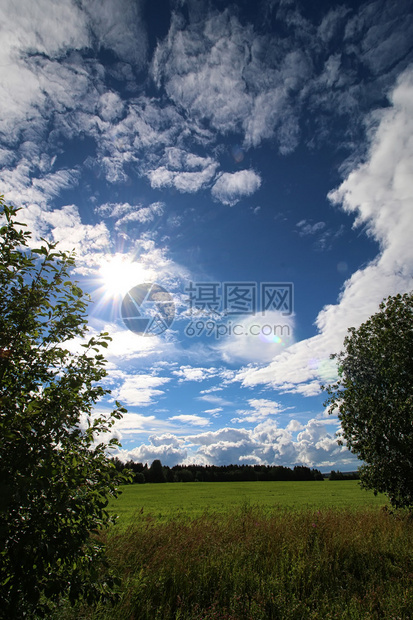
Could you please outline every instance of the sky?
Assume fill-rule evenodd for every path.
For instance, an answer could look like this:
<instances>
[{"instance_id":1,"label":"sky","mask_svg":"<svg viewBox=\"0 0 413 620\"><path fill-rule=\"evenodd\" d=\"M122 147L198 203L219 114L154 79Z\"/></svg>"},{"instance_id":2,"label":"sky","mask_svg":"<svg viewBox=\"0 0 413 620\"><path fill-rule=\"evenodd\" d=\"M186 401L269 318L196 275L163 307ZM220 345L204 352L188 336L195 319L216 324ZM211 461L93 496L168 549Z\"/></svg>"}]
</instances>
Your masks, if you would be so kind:
<instances>
[{"instance_id":1,"label":"sky","mask_svg":"<svg viewBox=\"0 0 413 620\"><path fill-rule=\"evenodd\" d=\"M109 332L113 340L106 352L108 374L103 383L113 393L97 405L96 412L110 412L116 398L129 410L113 429L122 444L119 457L145 463L159 458L163 464L230 464L305 465L327 471L356 469L358 459L337 443L338 419L326 411L321 385L335 381L336 369L330 355L341 350L348 327L357 327L376 311L383 297L413 290L413 8L410 0L335 1L247 0L233 2L215 0L0 0L0 190L8 204L23 208L18 217L33 231L33 245L43 237L77 253L75 277L92 298L88 316L91 333Z\"/></svg>"}]
</instances>

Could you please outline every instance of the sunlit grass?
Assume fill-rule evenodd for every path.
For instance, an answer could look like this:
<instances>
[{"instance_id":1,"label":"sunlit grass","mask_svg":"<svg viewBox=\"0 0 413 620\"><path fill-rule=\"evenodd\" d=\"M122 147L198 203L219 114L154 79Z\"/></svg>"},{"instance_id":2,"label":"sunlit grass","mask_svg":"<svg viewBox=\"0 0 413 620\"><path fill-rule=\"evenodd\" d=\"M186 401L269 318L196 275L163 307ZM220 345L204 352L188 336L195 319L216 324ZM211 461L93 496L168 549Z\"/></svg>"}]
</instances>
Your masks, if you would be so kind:
<instances>
[{"instance_id":1,"label":"sunlit grass","mask_svg":"<svg viewBox=\"0 0 413 620\"><path fill-rule=\"evenodd\" d=\"M248 503L265 507L281 507L295 509L337 507L335 508L379 507L388 504L384 495L376 495L361 489L357 481L326 481L311 482L245 482L223 483L183 483L132 485L123 487L122 495L109 506L119 515L121 524L128 524L141 515L151 514L160 519L175 517L182 513L191 517L198 516L208 510L216 512L224 512L243 503Z\"/></svg>"},{"instance_id":2,"label":"sunlit grass","mask_svg":"<svg viewBox=\"0 0 413 620\"><path fill-rule=\"evenodd\" d=\"M65 616L62 609L58 618L89 618L95 620L173 620L231 620L372 619L409 619L413 608L413 521L405 515L395 517L383 509L291 509L244 505L218 514L210 512L194 517L183 514L173 519L160 520L150 514L140 514L128 528L115 528L106 534L109 559L112 569L121 579L119 603L114 608L77 609Z\"/></svg>"},{"instance_id":3,"label":"sunlit grass","mask_svg":"<svg viewBox=\"0 0 413 620\"><path fill-rule=\"evenodd\" d=\"M413 521L407 514L390 514L385 497L362 490L356 481L316 482L190 483L133 485L124 487L122 496L110 506L120 514L119 523L103 535L106 543L110 569L119 579L119 599L115 606L60 608L54 620L293 620L374 619L405 620L412 618L413 602Z\"/></svg>"}]
</instances>

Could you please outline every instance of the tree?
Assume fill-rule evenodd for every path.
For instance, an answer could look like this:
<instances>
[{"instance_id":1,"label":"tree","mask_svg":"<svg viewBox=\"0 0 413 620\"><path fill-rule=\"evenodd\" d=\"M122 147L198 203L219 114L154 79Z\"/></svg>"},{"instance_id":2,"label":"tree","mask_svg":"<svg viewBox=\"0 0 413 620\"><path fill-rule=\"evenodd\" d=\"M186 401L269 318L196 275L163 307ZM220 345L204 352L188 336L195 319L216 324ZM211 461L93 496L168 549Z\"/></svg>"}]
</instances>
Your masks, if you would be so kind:
<instances>
[{"instance_id":1,"label":"tree","mask_svg":"<svg viewBox=\"0 0 413 620\"><path fill-rule=\"evenodd\" d=\"M61 596L67 596L72 603L83 597L90 601L109 597L112 585L104 565L104 548L94 534L113 520L106 509L109 497L116 496L118 484L126 478L109 459L106 449L119 445L115 439L105 442L102 437L126 411L116 402L116 409L106 416L93 413L94 404L109 391L102 388L98 382L106 375L104 357L99 351L111 340L106 332L92 337L75 353L69 349L69 341L83 339L87 332L86 315L88 297L68 276L74 264L74 255L57 251L56 246L45 241L40 248L30 249L31 235L16 220L17 209L6 206L0 196L0 381L0 587L2 591L0 616L9 619L44 615Z\"/></svg>"},{"instance_id":2,"label":"tree","mask_svg":"<svg viewBox=\"0 0 413 620\"><path fill-rule=\"evenodd\" d=\"M193 482L194 478L193 474L190 469L184 468L182 468L177 472L175 476L176 482Z\"/></svg>"},{"instance_id":3,"label":"tree","mask_svg":"<svg viewBox=\"0 0 413 620\"><path fill-rule=\"evenodd\" d=\"M166 482L165 472L164 471L160 460L156 458L152 463L149 469L148 474L148 478L149 482L154 483L162 483Z\"/></svg>"},{"instance_id":4,"label":"tree","mask_svg":"<svg viewBox=\"0 0 413 620\"><path fill-rule=\"evenodd\" d=\"M339 377L336 383L325 388L329 396L325 404L329 406L329 413L338 413L342 428L342 435L349 449L364 462L360 469L360 479L363 487L387 494L393 507L407 507L411 509L413 505L413 293L389 297L380 304L380 310L357 329L350 328L344 342L344 351L331 357L337 360Z\"/></svg>"}]
</instances>

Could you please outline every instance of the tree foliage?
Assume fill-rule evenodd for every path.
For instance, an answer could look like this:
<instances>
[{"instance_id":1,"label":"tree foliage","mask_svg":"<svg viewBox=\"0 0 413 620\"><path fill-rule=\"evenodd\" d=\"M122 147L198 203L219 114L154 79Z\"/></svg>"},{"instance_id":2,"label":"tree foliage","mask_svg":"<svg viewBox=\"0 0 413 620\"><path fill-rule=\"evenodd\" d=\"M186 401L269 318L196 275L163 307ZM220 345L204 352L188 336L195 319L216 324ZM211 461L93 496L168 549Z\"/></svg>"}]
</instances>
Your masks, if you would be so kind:
<instances>
[{"instance_id":1,"label":"tree foliage","mask_svg":"<svg viewBox=\"0 0 413 620\"><path fill-rule=\"evenodd\" d=\"M333 356L338 362L339 379L336 383L325 388L329 396L326 402L330 413L338 413L342 428L342 435L349 449L365 463L360 469L360 479L364 487L387 494L393 507L413 507L413 293L386 298L381 304L379 311L357 329L350 328L344 342L345 351Z\"/></svg>"},{"instance_id":2,"label":"tree foliage","mask_svg":"<svg viewBox=\"0 0 413 620\"><path fill-rule=\"evenodd\" d=\"M166 482L166 477L160 460L156 458L152 463L149 469L148 474L148 478L149 482L156 483L162 483Z\"/></svg>"},{"instance_id":3,"label":"tree foliage","mask_svg":"<svg viewBox=\"0 0 413 620\"><path fill-rule=\"evenodd\" d=\"M45 241L40 248L30 249L31 235L16 219L17 209L6 206L0 197L0 215L2 222L0 230L0 577L1 599L0 616L10 619L46 614L54 600L67 595L72 602L84 597L91 601L109 596L112 585L104 565L104 549L93 534L113 520L106 509L109 497L116 496L118 484L125 478L107 457L107 449L117 445L117 440L103 441L102 434L108 433L114 423L126 411L116 402L116 409L106 416L94 414L94 404L109 392L98 384L106 374L101 347L106 348L110 339L107 333L90 337L75 353L74 341L82 342L87 332L86 311L89 299L68 275L74 264L74 255L57 251L56 246Z\"/></svg>"}]
</instances>

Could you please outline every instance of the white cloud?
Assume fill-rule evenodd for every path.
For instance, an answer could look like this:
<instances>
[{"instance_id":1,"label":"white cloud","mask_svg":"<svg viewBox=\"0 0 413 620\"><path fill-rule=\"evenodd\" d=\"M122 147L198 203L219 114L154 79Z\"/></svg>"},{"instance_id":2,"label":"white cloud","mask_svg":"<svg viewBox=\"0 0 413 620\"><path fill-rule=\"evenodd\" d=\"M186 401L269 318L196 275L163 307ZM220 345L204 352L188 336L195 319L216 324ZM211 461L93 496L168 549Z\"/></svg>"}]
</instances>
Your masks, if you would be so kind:
<instances>
[{"instance_id":1,"label":"white cloud","mask_svg":"<svg viewBox=\"0 0 413 620\"><path fill-rule=\"evenodd\" d=\"M268 399L256 398L247 400L251 408L252 409L246 410L237 409L237 413L241 415L242 417L230 419L232 423L255 423L264 420L269 416L278 414L285 410L279 403Z\"/></svg>"},{"instance_id":2,"label":"white cloud","mask_svg":"<svg viewBox=\"0 0 413 620\"><path fill-rule=\"evenodd\" d=\"M194 154L175 147L169 147L165 149L165 154L161 161L162 165L155 169L149 170L147 175L153 188L173 187L181 192L194 193L209 185L215 175L218 165L211 157L201 157Z\"/></svg>"},{"instance_id":3,"label":"white cloud","mask_svg":"<svg viewBox=\"0 0 413 620\"><path fill-rule=\"evenodd\" d=\"M47 0L40 0L36 2L25 1L17 3L10 0L5 0L0 7L0 23L2 27L2 42L0 54L0 106L2 111L0 123L0 131L13 140L19 128L18 122L29 120L26 116L31 109L30 122L42 125L41 115L36 108L45 104L46 95L42 87L40 77L27 61L27 53L55 57L69 49L87 47L90 41L86 23L77 5L68 0L61 0L52 4Z\"/></svg>"},{"instance_id":4,"label":"white cloud","mask_svg":"<svg viewBox=\"0 0 413 620\"><path fill-rule=\"evenodd\" d=\"M392 106L382 111L380 123L373 138L368 159L351 173L338 189L329 194L334 203L342 205L345 211L356 214L355 226L364 225L371 236L380 243L381 250L377 258L366 267L355 272L346 282L337 304L324 307L320 312L316 321L319 332L315 337L294 344L264 368L243 370L237 377L246 385L269 384L282 390L300 392L306 395L316 394L318 381L325 383L334 380L334 366L329 359L330 354L340 350L348 327L359 325L377 310L383 297L413 290L413 247L411 241L413 233L413 193L411 182L413 171L413 71L406 71L391 96Z\"/></svg>"},{"instance_id":5,"label":"white cloud","mask_svg":"<svg viewBox=\"0 0 413 620\"><path fill-rule=\"evenodd\" d=\"M199 396L198 399L199 400L205 401L215 405L224 406L229 405L232 403L231 402L221 397L215 396L212 394L207 393L202 396Z\"/></svg>"},{"instance_id":6,"label":"white cloud","mask_svg":"<svg viewBox=\"0 0 413 620\"><path fill-rule=\"evenodd\" d=\"M207 426L211 423L209 419L201 416L195 415L187 415L181 414L183 415L177 415L167 418L172 421L176 421L194 426Z\"/></svg>"},{"instance_id":7,"label":"white cloud","mask_svg":"<svg viewBox=\"0 0 413 620\"><path fill-rule=\"evenodd\" d=\"M286 428L287 431L291 432L295 432L299 431L304 430L305 427L299 422L298 421L293 419L293 420L290 421Z\"/></svg>"},{"instance_id":8,"label":"white cloud","mask_svg":"<svg viewBox=\"0 0 413 620\"><path fill-rule=\"evenodd\" d=\"M17 163L13 169L3 169L0 173L0 179L6 200L17 206L30 206L35 208L40 207L44 210L47 210L49 201L57 196L63 190L71 188L77 185L80 176L78 170L61 170L54 172L49 172L51 164L44 161L47 157L40 158L37 152L32 154L30 162L25 156ZM40 167L42 163L43 158L43 171L47 173L40 177L33 174L33 167Z\"/></svg>"},{"instance_id":9,"label":"white cloud","mask_svg":"<svg viewBox=\"0 0 413 620\"><path fill-rule=\"evenodd\" d=\"M218 408L208 409L203 412L213 416L214 417L219 417L219 415L223 410L223 408L221 407L216 407Z\"/></svg>"},{"instance_id":10,"label":"white cloud","mask_svg":"<svg viewBox=\"0 0 413 620\"><path fill-rule=\"evenodd\" d=\"M323 41L328 42L336 35L343 22L343 19L347 16L350 11L350 9L344 6L339 6L329 10L329 11L323 18L318 28L318 34Z\"/></svg>"},{"instance_id":11,"label":"white cloud","mask_svg":"<svg viewBox=\"0 0 413 620\"><path fill-rule=\"evenodd\" d=\"M188 366L182 366L177 370L171 372L178 377L180 382L187 381L194 381L199 382L209 378L216 375L218 372L216 368L199 368Z\"/></svg>"},{"instance_id":12,"label":"white cloud","mask_svg":"<svg viewBox=\"0 0 413 620\"><path fill-rule=\"evenodd\" d=\"M156 426L156 419L154 415L146 416L136 413L129 412L124 414L121 419L116 421L114 427L119 439L126 435L137 434L147 430L153 430L154 426Z\"/></svg>"},{"instance_id":13,"label":"white cloud","mask_svg":"<svg viewBox=\"0 0 413 620\"><path fill-rule=\"evenodd\" d=\"M213 186L211 192L213 197L225 204L232 206L239 202L243 197L251 195L257 191L261 184L261 179L259 175L252 170L242 170L234 173L222 173Z\"/></svg>"},{"instance_id":14,"label":"white cloud","mask_svg":"<svg viewBox=\"0 0 413 620\"><path fill-rule=\"evenodd\" d=\"M197 22L183 29L181 18L177 14L173 15L170 31L166 40L158 46L153 63L154 78L159 82L165 77L165 86L169 96L185 109L189 109L196 118L210 117L214 127L224 132L235 129L240 120L245 116L251 104L242 76L242 72L249 54L247 39L251 39L251 28L243 29L236 18L230 17L229 12L225 11Z\"/></svg>"},{"instance_id":15,"label":"white cloud","mask_svg":"<svg viewBox=\"0 0 413 620\"><path fill-rule=\"evenodd\" d=\"M329 134L330 114L346 116L346 141L354 128L361 126L363 113L373 102L377 103L398 74L413 58L410 44L413 28L408 0L394 3L378 1L363 4L353 11L343 6L332 8L317 25L302 16L298 7L288 10L284 6L277 9L277 19L284 22L286 32L294 33L278 38L258 31L250 24L241 24L231 7L219 12L189 12L189 20L178 12L174 12L168 36L158 45L152 64L153 75L158 85L163 85L171 99L188 114L194 123L207 118L213 128L223 134L243 133L245 147L257 146L265 139L276 139L281 153L287 154L295 149L300 139L300 116L303 108L324 114L313 114L310 142L315 143ZM363 83L358 76L367 69L374 77ZM331 52L331 40L340 46L340 54ZM268 6L269 12L276 9Z\"/></svg>"},{"instance_id":16,"label":"white cloud","mask_svg":"<svg viewBox=\"0 0 413 620\"><path fill-rule=\"evenodd\" d=\"M178 13L174 13L168 37L157 47L153 62L153 75L158 84L164 84L169 97L188 112L193 120L208 119L214 128L224 134L241 131L244 135L246 146L257 145L264 139L276 137L279 143L281 152L289 152L295 148L299 129L292 96L301 89L311 75L312 65L307 53L297 49L297 44L291 41L280 44L279 40L257 33L250 24L242 25L230 7L223 11L190 18L190 22L185 28L181 17Z\"/></svg>"},{"instance_id":17,"label":"white cloud","mask_svg":"<svg viewBox=\"0 0 413 620\"><path fill-rule=\"evenodd\" d=\"M110 243L109 232L104 223L93 225L82 224L78 209L75 205L69 205L60 209L43 213L44 221L50 225L52 233L53 240L59 244L59 249L64 250L70 250L74 248L77 252L78 258L78 262L81 262L81 257L92 251L101 251L109 249Z\"/></svg>"},{"instance_id":18,"label":"white cloud","mask_svg":"<svg viewBox=\"0 0 413 620\"><path fill-rule=\"evenodd\" d=\"M139 205L131 205L128 203L105 203L99 206L95 211L99 214L116 220L115 225L115 230L127 230L129 225L135 223L143 224L154 221L154 219L162 215L164 211L164 203L160 202L155 202L146 207Z\"/></svg>"},{"instance_id":19,"label":"white cloud","mask_svg":"<svg viewBox=\"0 0 413 620\"><path fill-rule=\"evenodd\" d=\"M154 435L149 436L149 441L156 447L169 445L175 448L179 448L182 444L183 440L170 433L166 433L168 434Z\"/></svg>"},{"instance_id":20,"label":"white cloud","mask_svg":"<svg viewBox=\"0 0 413 620\"><path fill-rule=\"evenodd\" d=\"M128 406L146 406L150 405L164 394L164 390L156 389L171 380L166 377L161 377L145 374L128 375L124 379L120 387L115 388L112 392L112 397Z\"/></svg>"},{"instance_id":21,"label":"white cloud","mask_svg":"<svg viewBox=\"0 0 413 620\"><path fill-rule=\"evenodd\" d=\"M333 434L329 433L325 424L319 420L312 419L304 427L297 422L290 422L289 427L285 429L279 428L276 422L268 419L259 424L252 430L225 428L215 432L208 432L187 438L196 446L200 446L195 453L203 462L227 464L240 462L251 463L259 462L263 463L290 466L294 464L302 464L312 467L320 467L325 470L332 466L346 466L352 463L355 467L357 462L345 448L338 446L336 439ZM291 433L301 430L294 441Z\"/></svg>"},{"instance_id":22,"label":"white cloud","mask_svg":"<svg viewBox=\"0 0 413 620\"><path fill-rule=\"evenodd\" d=\"M148 437L150 444L143 444L136 448L122 451L121 458L151 463L156 458L161 459L162 463L171 466L181 463L217 464L258 463L289 466L296 464L302 464L328 471L332 468L356 468L359 462L343 447L338 446L333 430L328 429L334 424L338 428L337 419L311 419L304 425L296 420L291 420L286 428L280 428L275 421L267 418L250 430L226 427L215 431L207 431L193 435L179 434L173 431L156 433ZM145 428L170 424L170 422L161 422L140 416L139 424ZM295 440L292 433L296 434Z\"/></svg>"},{"instance_id":23,"label":"white cloud","mask_svg":"<svg viewBox=\"0 0 413 620\"><path fill-rule=\"evenodd\" d=\"M40 237L46 238L50 241L58 243L58 250L70 252L74 249L76 253L76 263L80 272L86 264L94 264L102 252L108 251L110 244L110 235L106 225L102 222L94 225L82 223L78 208L74 205L66 205L59 209L52 210L46 210L35 204L30 204L26 207L23 207L19 213L19 220L27 225L28 229L32 232L31 245L36 246L40 243ZM20 203L9 198L13 192L7 192L7 199L16 204Z\"/></svg>"},{"instance_id":24,"label":"white cloud","mask_svg":"<svg viewBox=\"0 0 413 620\"><path fill-rule=\"evenodd\" d=\"M124 110L124 104L118 94L112 91L107 91L100 96L99 105L101 118L106 121L113 121L119 118L123 114Z\"/></svg>"},{"instance_id":25,"label":"white cloud","mask_svg":"<svg viewBox=\"0 0 413 620\"><path fill-rule=\"evenodd\" d=\"M161 460L162 464L171 467L184 461L187 455L187 449L176 447L168 443L164 445L143 444L131 450L123 450L119 452L119 458L125 461L131 459L136 462L140 462L150 465L153 461L158 459Z\"/></svg>"},{"instance_id":26,"label":"white cloud","mask_svg":"<svg viewBox=\"0 0 413 620\"><path fill-rule=\"evenodd\" d=\"M101 47L112 50L122 59L132 63L140 68L146 59L147 43L147 38L142 17L142 2L138 0L132 2L125 0L83 0L82 7L87 13L90 21L90 25Z\"/></svg>"},{"instance_id":27,"label":"white cloud","mask_svg":"<svg viewBox=\"0 0 413 620\"><path fill-rule=\"evenodd\" d=\"M187 128L187 122L173 105L164 105L158 100L142 96L126 101L122 118L108 122L98 116L91 114L83 117L82 129L95 138L97 146L97 161L101 166L108 181L112 183L118 181L127 180L130 165L134 165L136 171L141 175L148 175L152 171L157 174L159 186L163 186L161 171L155 172L164 165L168 177L173 178L179 171L170 170L165 166L163 152L169 148L171 144L178 144L184 140L183 136L191 135L192 139L197 143L197 132L196 127ZM203 170L197 167L194 174L202 176ZM204 158L204 163L208 166L208 158ZM91 165L95 165L96 161L92 160Z\"/></svg>"},{"instance_id":28,"label":"white cloud","mask_svg":"<svg viewBox=\"0 0 413 620\"><path fill-rule=\"evenodd\" d=\"M413 29L413 22L410 10L411 6L408 0L401 0L397 3L385 3L385 9L383 3L379 1L363 4L353 18L346 24L345 38L354 48L355 44L357 51L361 55L361 59L374 75L382 74L386 71L393 69L406 54L410 47Z\"/></svg>"},{"instance_id":29,"label":"white cloud","mask_svg":"<svg viewBox=\"0 0 413 620\"><path fill-rule=\"evenodd\" d=\"M128 364L133 360L156 356L163 357L168 354L168 349L173 347L173 343L168 343L162 340L158 336L146 337L139 336L134 334L124 327L123 328L115 323L104 323L92 321L100 331L108 332L112 338L105 355L108 360L111 364L111 373L116 368L121 368L124 364Z\"/></svg>"},{"instance_id":30,"label":"white cloud","mask_svg":"<svg viewBox=\"0 0 413 620\"><path fill-rule=\"evenodd\" d=\"M312 224L306 220L301 220L296 225L299 230L299 235L302 236L312 235L317 233L324 229L326 225L325 222L320 221L314 224Z\"/></svg>"},{"instance_id":31,"label":"white cloud","mask_svg":"<svg viewBox=\"0 0 413 620\"><path fill-rule=\"evenodd\" d=\"M226 337L221 339L215 348L226 362L263 363L268 362L285 351L289 347L293 346L294 340L294 316L283 316L281 312L268 310L265 315L257 314L243 318L231 320L231 329Z\"/></svg>"},{"instance_id":32,"label":"white cloud","mask_svg":"<svg viewBox=\"0 0 413 620\"><path fill-rule=\"evenodd\" d=\"M229 443L233 444L241 441L245 441L250 435L248 431L243 429L227 428L223 428L216 431L211 431L201 434L188 437L192 443L207 446L217 444L222 442L225 443Z\"/></svg>"}]
</instances>

